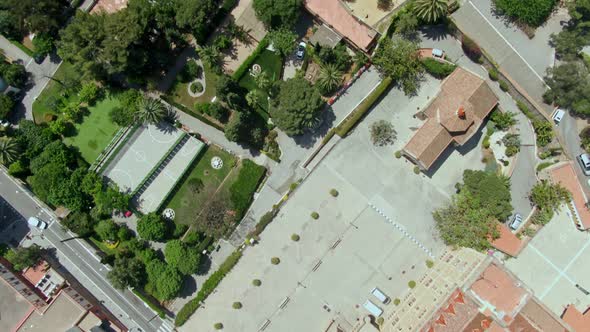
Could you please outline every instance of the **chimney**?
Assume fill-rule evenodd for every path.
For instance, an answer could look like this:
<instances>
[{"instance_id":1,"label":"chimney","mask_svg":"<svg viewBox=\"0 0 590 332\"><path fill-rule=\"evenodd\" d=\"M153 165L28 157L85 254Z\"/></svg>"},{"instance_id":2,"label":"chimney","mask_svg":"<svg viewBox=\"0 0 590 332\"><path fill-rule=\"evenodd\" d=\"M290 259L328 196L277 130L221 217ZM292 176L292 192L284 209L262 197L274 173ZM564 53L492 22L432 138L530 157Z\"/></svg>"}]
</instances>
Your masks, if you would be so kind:
<instances>
[{"instance_id":1,"label":"chimney","mask_svg":"<svg viewBox=\"0 0 590 332\"><path fill-rule=\"evenodd\" d=\"M466 114L463 106L460 106L458 110L457 109L457 114L460 119L464 119L466 118Z\"/></svg>"}]
</instances>

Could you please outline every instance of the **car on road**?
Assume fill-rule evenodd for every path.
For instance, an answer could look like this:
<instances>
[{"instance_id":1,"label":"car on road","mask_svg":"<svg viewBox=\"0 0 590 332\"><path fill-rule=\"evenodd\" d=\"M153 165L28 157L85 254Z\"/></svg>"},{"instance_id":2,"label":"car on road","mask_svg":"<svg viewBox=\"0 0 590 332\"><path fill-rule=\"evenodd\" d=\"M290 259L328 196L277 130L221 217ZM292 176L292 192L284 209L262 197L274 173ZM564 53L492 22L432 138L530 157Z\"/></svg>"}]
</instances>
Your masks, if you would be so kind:
<instances>
[{"instance_id":1,"label":"car on road","mask_svg":"<svg viewBox=\"0 0 590 332\"><path fill-rule=\"evenodd\" d=\"M585 153L577 156L576 158L578 161L583 172L586 176L590 176L590 155L586 153Z\"/></svg>"},{"instance_id":2,"label":"car on road","mask_svg":"<svg viewBox=\"0 0 590 332\"><path fill-rule=\"evenodd\" d=\"M552 115L552 118L556 125L560 125L559 124L565 115L565 111L559 108L555 110Z\"/></svg>"},{"instance_id":3,"label":"car on road","mask_svg":"<svg viewBox=\"0 0 590 332\"><path fill-rule=\"evenodd\" d=\"M29 217L28 222L29 225L40 229L46 229L48 226L49 225L45 222L35 217Z\"/></svg>"},{"instance_id":4,"label":"car on road","mask_svg":"<svg viewBox=\"0 0 590 332\"><path fill-rule=\"evenodd\" d=\"M509 226L512 230L516 230L519 228L523 221L521 215L518 213L516 213L513 217L512 221L510 222Z\"/></svg>"},{"instance_id":5,"label":"car on road","mask_svg":"<svg viewBox=\"0 0 590 332\"><path fill-rule=\"evenodd\" d=\"M304 42L300 42L298 45L296 53L296 57L301 60L303 59L305 55L306 43Z\"/></svg>"}]
</instances>

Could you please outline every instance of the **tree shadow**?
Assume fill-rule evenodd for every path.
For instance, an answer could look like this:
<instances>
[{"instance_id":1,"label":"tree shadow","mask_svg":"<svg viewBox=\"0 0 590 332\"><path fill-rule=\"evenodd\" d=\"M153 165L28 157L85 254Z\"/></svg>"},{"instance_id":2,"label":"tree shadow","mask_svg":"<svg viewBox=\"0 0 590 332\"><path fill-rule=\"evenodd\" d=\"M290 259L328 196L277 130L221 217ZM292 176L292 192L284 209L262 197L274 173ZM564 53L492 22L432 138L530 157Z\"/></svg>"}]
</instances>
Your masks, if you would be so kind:
<instances>
[{"instance_id":1,"label":"tree shadow","mask_svg":"<svg viewBox=\"0 0 590 332\"><path fill-rule=\"evenodd\" d=\"M208 255L203 255L201 258L201 260L198 269L196 273L198 275L204 275L207 273L208 273L212 266L212 261Z\"/></svg>"},{"instance_id":2,"label":"tree shadow","mask_svg":"<svg viewBox=\"0 0 590 332\"><path fill-rule=\"evenodd\" d=\"M424 26L419 29L420 32L423 37L429 40L436 41L440 41L446 39L450 36L450 32L444 24L439 24L437 25L430 25Z\"/></svg>"},{"instance_id":3,"label":"tree shadow","mask_svg":"<svg viewBox=\"0 0 590 332\"><path fill-rule=\"evenodd\" d=\"M196 281L193 277L189 276L188 276L184 278L180 293L179 293L178 297L181 298L185 298L192 297L195 293L197 290L197 285Z\"/></svg>"},{"instance_id":4,"label":"tree shadow","mask_svg":"<svg viewBox=\"0 0 590 332\"><path fill-rule=\"evenodd\" d=\"M308 129L304 134L292 137L297 145L305 148L309 148L313 147L318 140L326 136L328 132L333 126L336 119L332 106L328 106L322 112L320 116L320 125L315 129Z\"/></svg>"}]
</instances>

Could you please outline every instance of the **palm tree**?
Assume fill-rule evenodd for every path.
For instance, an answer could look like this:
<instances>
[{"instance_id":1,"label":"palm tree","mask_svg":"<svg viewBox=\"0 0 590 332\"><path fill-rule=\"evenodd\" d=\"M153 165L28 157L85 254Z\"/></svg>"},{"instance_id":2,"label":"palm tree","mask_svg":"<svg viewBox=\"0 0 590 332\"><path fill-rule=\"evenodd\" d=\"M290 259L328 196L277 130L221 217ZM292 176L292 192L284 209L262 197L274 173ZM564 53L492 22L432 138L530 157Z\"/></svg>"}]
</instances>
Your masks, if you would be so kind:
<instances>
[{"instance_id":1,"label":"palm tree","mask_svg":"<svg viewBox=\"0 0 590 332\"><path fill-rule=\"evenodd\" d=\"M147 97L140 100L138 109L135 114L136 120L145 124L156 124L163 120L166 115L166 107L157 99Z\"/></svg>"},{"instance_id":2,"label":"palm tree","mask_svg":"<svg viewBox=\"0 0 590 332\"><path fill-rule=\"evenodd\" d=\"M417 16L426 21L432 23L438 21L442 17L446 15L448 11L448 0L416 0L414 3L414 9Z\"/></svg>"},{"instance_id":3,"label":"palm tree","mask_svg":"<svg viewBox=\"0 0 590 332\"><path fill-rule=\"evenodd\" d=\"M327 93L334 91L340 84L342 80L342 73L335 64L328 64L321 67L317 83L321 91Z\"/></svg>"},{"instance_id":4,"label":"palm tree","mask_svg":"<svg viewBox=\"0 0 590 332\"><path fill-rule=\"evenodd\" d=\"M215 68L219 67L221 54L218 48L214 45L207 45L209 46L205 46L198 50L198 54L202 61L206 63L208 65L213 68Z\"/></svg>"},{"instance_id":5,"label":"palm tree","mask_svg":"<svg viewBox=\"0 0 590 332\"><path fill-rule=\"evenodd\" d=\"M18 144L16 140L12 138L0 138L0 163L6 165L13 163L17 159L19 152L19 148Z\"/></svg>"},{"instance_id":6,"label":"palm tree","mask_svg":"<svg viewBox=\"0 0 590 332\"><path fill-rule=\"evenodd\" d=\"M254 108L259 102L259 96L256 90L252 90L248 92L245 97L246 99L246 101L250 107Z\"/></svg>"},{"instance_id":7,"label":"palm tree","mask_svg":"<svg viewBox=\"0 0 590 332\"><path fill-rule=\"evenodd\" d=\"M270 81L267 73L266 72L262 72L257 75L254 78L255 83L258 88L265 91L270 87Z\"/></svg>"}]
</instances>

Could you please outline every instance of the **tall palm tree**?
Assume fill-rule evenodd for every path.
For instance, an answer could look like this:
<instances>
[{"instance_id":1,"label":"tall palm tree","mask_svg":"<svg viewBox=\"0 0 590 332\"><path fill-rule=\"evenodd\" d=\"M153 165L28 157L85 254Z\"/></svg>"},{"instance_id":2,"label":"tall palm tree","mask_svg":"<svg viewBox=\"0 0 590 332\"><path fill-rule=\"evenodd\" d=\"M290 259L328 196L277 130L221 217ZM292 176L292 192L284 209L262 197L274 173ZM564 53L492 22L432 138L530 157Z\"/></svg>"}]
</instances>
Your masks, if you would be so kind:
<instances>
[{"instance_id":1,"label":"tall palm tree","mask_svg":"<svg viewBox=\"0 0 590 332\"><path fill-rule=\"evenodd\" d=\"M317 83L319 85L320 91L327 93L334 91L340 84L342 80L342 73L335 64L326 64L321 67L318 78Z\"/></svg>"},{"instance_id":2,"label":"tall palm tree","mask_svg":"<svg viewBox=\"0 0 590 332\"><path fill-rule=\"evenodd\" d=\"M448 0L416 0L414 3L414 9L417 16L426 21L430 23L436 22L442 17L446 15L448 11Z\"/></svg>"},{"instance_id":3,"label":"tall palm tree","mask_svg":"<svg viewBox=\"0 0 590 332\"><path fill-rule=\"evenodd\" d=\"M221 54L218 48L214 45L208 45L203 47L198 50L198 54L202 61L206 63L208 65L213 68L216 68L220 66L221 56Z\"/></svg>"},{"instance_id":4,"label":"tall palm tree","mask_svg":"<svg viewBox=\"0 0 590 332\"><path fill-rule=\"evenodd\" d=\"M10 164L17 160L19 152L19 148L18 144L16 140L12 138L0 138L0 163L6 165Z\"/></svg>"},{"instance_id":5,"label":"tall palm tree","mask_svg":"<svg viewBox=\"0 0 590 332\"><path fill-rule=\"evenodd\" d=\"M259 96L257 92L257 90L252 90L248 92L245 97L246 99L246 101L250 107L254 108L259 102Z\"/></svg>"},{"instance_id":6,"label":"tall palm tree","mask_svg":"<svg viewBox=\"0 0 590 332\"><path fill-rule=\"evenodd\" d=\"M271 83L267 73L265 72L260 72L260 73L255 76L254 75L254 80L258 88L265 91L269 89Z\"/></svg>"},{"instance_id":7,"label":"tall palm tree","mask_svg":"<svg viewBox=\"0 0 590 332\"><path fill-rule=\"evenodd\" d=\"M149 97L145 97L140 100L138 109L135 114L136 120L145 124L156 124L163 120L166 115L166 107L157 99Z\"/></svg>"}]
</instances>

